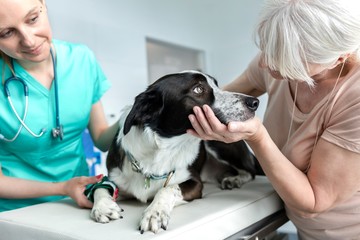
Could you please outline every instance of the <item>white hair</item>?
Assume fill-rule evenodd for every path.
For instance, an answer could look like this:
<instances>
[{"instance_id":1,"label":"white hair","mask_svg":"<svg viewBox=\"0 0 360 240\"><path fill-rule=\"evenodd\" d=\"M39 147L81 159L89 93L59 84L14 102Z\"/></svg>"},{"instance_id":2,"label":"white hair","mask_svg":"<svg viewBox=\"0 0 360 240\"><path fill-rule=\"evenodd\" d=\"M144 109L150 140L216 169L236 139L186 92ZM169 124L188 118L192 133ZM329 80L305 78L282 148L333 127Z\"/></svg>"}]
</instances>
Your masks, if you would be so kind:
<instances>
[{"instance_id":1,"label":"white hair","mask_svg":"<svg viewBox=\"0 0 360 240\"><path fill-rule=\"evenodd\" d=\"M262 52L264 63L272 70L278 71L284 78L305 81L311 86L315 83L308 73L308 64L321 64L325 66L333 64L340 56L350 53L360 60L360 9L356 0L266 0L260 18L257 29L256 43Z\"/></svg>"}]
</instances>

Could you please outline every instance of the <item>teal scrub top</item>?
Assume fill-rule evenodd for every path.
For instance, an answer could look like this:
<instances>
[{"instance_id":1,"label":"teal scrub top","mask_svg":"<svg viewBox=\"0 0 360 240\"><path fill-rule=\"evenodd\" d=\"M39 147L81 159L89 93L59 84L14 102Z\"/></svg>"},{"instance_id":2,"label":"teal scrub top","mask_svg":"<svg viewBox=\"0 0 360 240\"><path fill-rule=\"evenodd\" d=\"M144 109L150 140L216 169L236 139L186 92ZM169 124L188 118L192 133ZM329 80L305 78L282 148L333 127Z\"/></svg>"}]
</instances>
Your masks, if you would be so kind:
<instances>
[{"instance_id":1,"label":"teal scrub top","mask_svg":"<svg viewBox=\"0 0 360 240\"><path fill-rule=\"evenodd\" d=\"M24 127L15 141L11 142L0 140L0 165L4 175L19 178L50 182L64 181L76 176L87 176L89 172L84 153L81 136L89 121L91 108L94 103L98 102L110 85L94 55L85 45L75 44L54 40L56 55L56 64L60 123L63 125L64 137L62 141L52 137L52 129L56 126L54 84L48 89L42 85L31 76L14 60L14 65L16 76L21 78L27 83L29 90L28 113L24 122L35 134L39 134L43 128L47 129L43 136L35 138ZM5 138L10 139L15 135L21 125L11 108L3 90L0 88L0 132ZM33 199L0 199L0 211L4 211L44 202L58 200L61 196L52 196ZM25 102L23 86L17 82L13 81L9 85L12 100L16 110L22 119L25 108ZM0 59L0 77L5 73L5 80L12 75L9 69L5 68L2 59Z\"/></svg>"}]
</instances>

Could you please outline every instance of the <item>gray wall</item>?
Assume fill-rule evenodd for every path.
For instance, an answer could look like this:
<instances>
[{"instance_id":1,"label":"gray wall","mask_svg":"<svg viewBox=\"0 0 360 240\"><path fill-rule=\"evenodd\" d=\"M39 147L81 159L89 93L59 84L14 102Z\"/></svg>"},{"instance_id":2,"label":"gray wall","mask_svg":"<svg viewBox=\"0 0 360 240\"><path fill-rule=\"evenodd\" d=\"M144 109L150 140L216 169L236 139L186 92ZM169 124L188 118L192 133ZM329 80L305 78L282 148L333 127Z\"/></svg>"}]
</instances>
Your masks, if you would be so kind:
<instances>
[{"instance_id":1,"label":"gray wall","mask_svg":"<svg viewBox=\"0 0 360 240\"><path fill-rule=\"evenodd\" d=\"M106 94L103 99L104 108L107 115L114 114L118 116L119 111L124 105L131 104L135 96L146 88L148 80L146 49L146 37L205 51L205 71L217 78L221 86L232 80L244 70L251 59L257 52L252 36L262 0L118 0L46 0L47 4L54 38L86 44L94 51L101 65L112 84L112 88ZM263 100L258 115L262 116L265 104Z\"/></svg>"}]
</instances>

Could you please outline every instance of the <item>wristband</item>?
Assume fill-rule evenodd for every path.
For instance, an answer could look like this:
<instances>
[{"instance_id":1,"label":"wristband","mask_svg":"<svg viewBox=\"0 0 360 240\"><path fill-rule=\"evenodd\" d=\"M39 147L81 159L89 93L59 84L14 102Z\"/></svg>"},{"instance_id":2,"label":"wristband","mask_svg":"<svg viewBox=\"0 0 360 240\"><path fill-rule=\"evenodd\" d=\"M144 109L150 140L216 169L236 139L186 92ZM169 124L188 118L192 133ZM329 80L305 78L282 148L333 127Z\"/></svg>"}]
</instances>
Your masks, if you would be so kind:
<instances>
[{"instance_id":1,"label":"wristband","mask_svg":"<svg viewBox=\"0 0 360 240\"><path fill-rule=\"evenodd\" d=\"M110 181L107 176L104 176L101 181L94 184L91 184L87 185L86 190L85 188L84 195L92 202L94 202L94 194L95 190L99 188L103 188L107 189L114 200L115 201L118 196L118 189L114 182Z\"/></svg>"}]
</instances>

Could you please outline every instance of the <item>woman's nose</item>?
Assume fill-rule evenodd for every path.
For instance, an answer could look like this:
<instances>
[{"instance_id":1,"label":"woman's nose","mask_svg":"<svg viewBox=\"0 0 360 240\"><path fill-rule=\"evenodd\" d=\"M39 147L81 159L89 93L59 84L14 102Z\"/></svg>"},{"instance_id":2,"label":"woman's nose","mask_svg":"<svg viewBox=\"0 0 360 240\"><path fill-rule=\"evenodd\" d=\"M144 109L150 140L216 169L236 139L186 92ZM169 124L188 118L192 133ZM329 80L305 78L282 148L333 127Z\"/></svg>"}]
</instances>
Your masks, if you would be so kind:
<instances>
[{"instance_id":1,"label":"woman's nose","mask_svg":"<svg viewBox=\"0 0 360 240\"><path fill-rule=\"evenodd\" d=\"M266 63L265 62L263 54L262 54L259 60L258 65L260 68L267 68L268 67Z\"/></svg>"},{"instance_id":2,"label":"woman's nose","mask_svg":"<svg viewBox=\"0 0 360 240\"><path fill-rule=\"evenodd\" d=\"M35 37L32 33L30 29L25 28L20 31L19 31L21 38L21 44L26 47L31 48L35 46Z\"/></svg>"}]
</instances>

